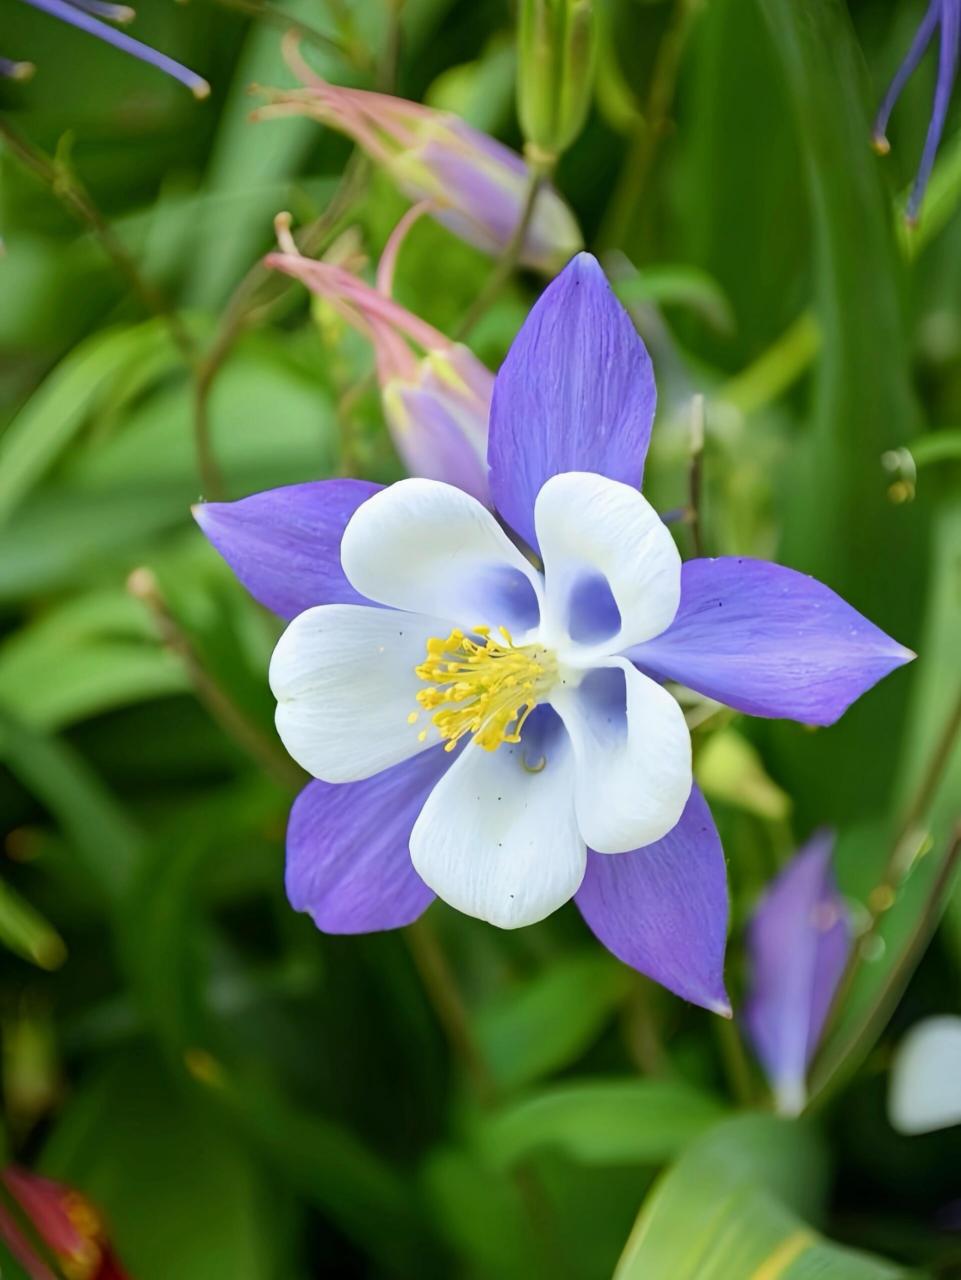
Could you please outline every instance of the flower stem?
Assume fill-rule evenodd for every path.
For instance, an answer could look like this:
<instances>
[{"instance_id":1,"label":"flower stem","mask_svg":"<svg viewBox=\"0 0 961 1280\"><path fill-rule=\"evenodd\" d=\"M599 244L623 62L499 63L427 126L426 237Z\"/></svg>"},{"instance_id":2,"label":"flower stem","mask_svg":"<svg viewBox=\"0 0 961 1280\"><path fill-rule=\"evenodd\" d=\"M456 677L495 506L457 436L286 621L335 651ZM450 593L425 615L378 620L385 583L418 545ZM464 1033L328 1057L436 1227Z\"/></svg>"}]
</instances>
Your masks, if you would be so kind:
<instances>
[{"instance_id":1,"label":"flower stem","mask_svg":"<svg viewBox=\"0 0 961 1280\"><path fill-rule=\"evenodd\" d=\"M841 1044L823 1057L811 1093L808 1109L820 1109L856 1067L862 1051L888 1019L922 956L938 924L961 859L961 819L954 828L951 840L907 944L869 1006ZM863 947L858 948L855 968L859 967L864 954Z\"/></svg>"},{"instance_id":2,"label":"flower stem","mask_svg":"<svg viewBox=\"0 0 961 1280\"><path fill-rule=\"evenodd\" d=\"M479 1103L486 1109L497 1103L498 1089L495 1080L474 1037L467 1012L456 980L433 928L422 916L404 930L405 940L433 1010L455 1055L462 1064Z\"/></svg>"},{"instance_id":3,"label":"flower stem","mask_svg":"<svg viewBox=\"0 0 961 1280\"><path fill-rule=\"evenodd\" d=\"M505 250L485 284L472 303L454 334L454 341L463 341L496 300L519 264L522 251L535 209L537 198L543 185L550 175L552 164L545 159L537 165L531 165L530 179L520 219Z\"/></svg>"},{"instance_id":4,"label":"flower stem","mask_svg":"<svg viewBox=\"0 0 961 1280\"><path fill-rule=\"evenodd\" d=\"M283 31L293 31L302 39L322 50L335 54L362 72L371 70L371 59L366 49L360 44L349 46L336 38L323 32L276 7L267 0L211 0L222 7L263 21Z\"/></svg>"},{"instance_id":5,"label":"flower stem","mask_svg":"<svg viewBox=\"0 0 961 1280\"><path fill-rule=\"evenodd\" d=\"M162 642L180 660L199 699L225 732L249 755L286 789L300 790L305 780L303 773L246 714L212 676L203 664L188 636L172 613L153 572L142 566L132 572L128 580L128 590L145 604L153 618Z\"/></svg>"},{"instance_id":6,"label":"flower stem","mask_svg":"<svg viewBox=\"0 0 961 1280\"><path fill-rule=\"evenodd\" d=\"M604 249L622 246L644 192L660 142L668 128L671 105L686 43L702 0L677 0L670 24L660 42L646 102L635 127L633 140L621 170L614 193L598 237L599 246Z\"/></svg>"},{"instance_id":7,"label":"flower stem","mask_svg":"<svg viewBox=\"0 0 961 1280\"><path fill-rule=\"evenodd\" d=\"M159 317L166 325L174 343L188 365L192 365L194 358L194 344L191 336L160 290L143 276L135 260L92 199L80 180L61 157L49 156L14 129L7 120L0 117L0 136L7 148L24 169L34 175L53 194L75 219L85 225L149 312Z\"/></svg>"},{"instance_id":8,"label":"flower stem","mask_svg":"<svg viewBox=\"0 0 961 1280\"><path fill-rule=\"evenodd\" d=\"M704 555L704 550L701 515L702 481L703 457L705 437L705 405L703 395L698 394L693 397L691 408L691 449L688 480L689 496L688 522L690 527L693 553L696 558Z\"/></svg>"},{"instance_id":9,"label":"flower stem","mask_svg":"<svg viewBox=\"0 0 961 1280\"><path fill-rule=\"evenodd\" d=\"M209 400L213 386L237 339L255 316L263 316L291 287L288 279L270 271L258 262L248 272L229 299L208 349L196 365L193 400L195 437L199 470L206 500L216 500L224 496L224 486L218 469L214 464L209 427ZM311 257L322 251L334 237L366 178L367 161L356 151L348 164L340 185L324 212L298 234L297 243L300 250Z\"/></svg>"},{"instance_id":10,"label":"flower stem","mask_svg":"<svg viewBox=\"0 0 961 1280\"><path fill-rule=\"evenodd\" d=\"M456 979L434 930L424 916L403 929L404 937L432 1008L455 1055L463 1066L479 1105L485 1110L492 1110L499 1103L499 1087L472 1030L468 1013ZM545 1275L562 1278L571 1274L563 1253L554 1235L548 1198L534 1170L523 1163L512 1170L512 1177L531 1230L542 1250Z\"/></svg>"}]
</instances>

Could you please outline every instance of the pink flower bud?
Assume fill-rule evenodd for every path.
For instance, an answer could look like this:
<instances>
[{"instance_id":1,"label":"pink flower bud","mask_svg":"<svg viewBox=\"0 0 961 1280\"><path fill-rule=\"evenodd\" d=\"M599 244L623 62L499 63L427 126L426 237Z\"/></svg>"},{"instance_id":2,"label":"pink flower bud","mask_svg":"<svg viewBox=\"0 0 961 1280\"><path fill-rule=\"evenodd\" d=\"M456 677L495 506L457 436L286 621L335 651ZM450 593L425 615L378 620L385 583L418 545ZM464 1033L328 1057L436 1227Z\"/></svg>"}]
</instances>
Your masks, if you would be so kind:
<instances>
[{"instance_id":1,"label":"pink flower bud","mask_svg":"<svg viewBox=\"0 0 961 1280\"><path fill-rule=\"evenodd\" d=\"M303 257L290 249L267 256L266 264L301 281L372 343L385 417L398 453L411 474L456 485L485 503L488 499L486 451L489 410L494 377L466 346L451 341L444 334L343 268Z\"/></svg>"},{"instance_id":2,"label":"pink flower bud","mask_svg":"<svg viewBox=\"0 0 961 1280\"><path fill-rule=\"evenodd\" d=\"M449 113L380 93L332 85L317 77L288 45L288 61L306 85L300 89L270 91L270 102L255 113L258 118L295 114L306 114L352 138L371 158L389 173L402 193L414 202L428 201L430 216L467 242L495 257L506 250L522 217L532 175L522 156ZM572 211L551 185L545 182L539 190L520 256L522 264L554 275L582 246L582 238Z\"/></svg>"}]
</instances>

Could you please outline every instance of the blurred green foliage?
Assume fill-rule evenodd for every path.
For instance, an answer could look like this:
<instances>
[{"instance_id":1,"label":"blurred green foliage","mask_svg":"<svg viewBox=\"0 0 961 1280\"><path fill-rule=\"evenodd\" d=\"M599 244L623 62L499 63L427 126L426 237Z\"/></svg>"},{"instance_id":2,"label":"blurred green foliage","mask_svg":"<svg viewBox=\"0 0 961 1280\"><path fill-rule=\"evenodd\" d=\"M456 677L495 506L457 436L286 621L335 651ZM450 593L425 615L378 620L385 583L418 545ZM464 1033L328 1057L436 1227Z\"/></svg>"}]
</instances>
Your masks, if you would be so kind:
<instances>
[{"instance_id":1,"label":"blurred green foliage","mask_svg":"<svg viewBox=\"0 0 961 1280\"><path fill-rule=\"evenodd\" d=\"M958 1007L961 898L930 899L961 804L961 754L952 740L931 765L961 681L961 142L944 148L920 230L907 238L895 212L926 126L932 67L908 86L883 166L868 151L868 116L921 14L915 1L598 0L598 90L584 132L559 163L558 181L651 349L661 393L648 490L662 510L687 502L691 393L707 397L702 525L709 554L762 554L815 573L921 656L830 728L709 722L695 740L728 855L734 904L729 973L736 1008L743 976L742 925L762 886L815 824L837 824L842 888L867 904L909 816L907 871L815 1070L816 1114L798 1124L732 1110L768 1104L733 1030L673 999L599 952L573 908L513 935L433 906L424 933L333 939L290 910L283 895L283 828L298 778L273 736L265 667L279 625L250 601L190 521L189 504L211 495L197 466L198 413L227 496L346 471L386 481L400 474L369 386L370 352L354 337L320 322L299 287L256 274L281 208L306 225L324 214L350 164L351 196L327 238L350 228L373 263L405 206L380 175L355 167L344 140L303 119L250 124L250 83L290 83L279 41L290 18L337 39L303 46L322 74L449 107L517 147L513 14L505 0L195 0L185 5L142 3L136 34L198 69L214 86L208 102L25 6L4 4L4 51L38 63L32 83L0 86L4 126L52 160L55 182L41 182L0 142L0 813L5 837L0 914L2 1073L7 1155L79 1186L98 1203L135 1280L272 1280L333 1276L714 1280L961 1274L961 1245L939 1226L939 1209L959 1195L959 1131L904 1140L885 1121L885 1070L893 1043L919 1015ZM425 218L404 243L394 289L405 305L452 333L493 266ZM496 368L540 285L524 276L509 283L471 335L476 352ZM70 191L84 191L112 229L110 245L65 207Z\"/></svg>"}]
</instances>

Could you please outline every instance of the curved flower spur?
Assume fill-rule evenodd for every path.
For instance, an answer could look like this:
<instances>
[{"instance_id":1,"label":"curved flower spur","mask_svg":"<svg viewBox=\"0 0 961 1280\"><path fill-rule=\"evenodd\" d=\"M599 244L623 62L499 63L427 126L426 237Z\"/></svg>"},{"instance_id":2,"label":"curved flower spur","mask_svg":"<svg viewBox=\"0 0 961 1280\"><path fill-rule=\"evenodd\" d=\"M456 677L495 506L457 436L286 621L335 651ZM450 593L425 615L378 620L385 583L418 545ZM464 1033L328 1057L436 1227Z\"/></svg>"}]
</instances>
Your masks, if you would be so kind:
<instances>
[{"instance_id":1,"label":"curved flower spur","mask_svg":"<svg viewBox=\"0 0 961 1280\"><path fill-rule=\"evenodd\" d=\"M410 478L385 489L357 480L321 480L196 509L201 527L256 599L292 621L277 646L270 672L280 735L288 750L315 778L295 801L288 830L287 888L291 903L328 932L352 933L400 926L415 919L437 895L459 909L506 928L534 923L574 897L589 927L615 955L695 1004L728 1014L723 968L728 908L724 855L709 810L692 779L690 737L680 707L662 681L676 681L745 713L828 725L878 679L913 656L821 584L787 568L742 557L682 562L669 532L639 490L656 403L649 355L593 257L581 253L543 293L515 341L495 381L488 445L490 494L499 518L469 494L437 481Z\"/></svg>"}]
</instances>

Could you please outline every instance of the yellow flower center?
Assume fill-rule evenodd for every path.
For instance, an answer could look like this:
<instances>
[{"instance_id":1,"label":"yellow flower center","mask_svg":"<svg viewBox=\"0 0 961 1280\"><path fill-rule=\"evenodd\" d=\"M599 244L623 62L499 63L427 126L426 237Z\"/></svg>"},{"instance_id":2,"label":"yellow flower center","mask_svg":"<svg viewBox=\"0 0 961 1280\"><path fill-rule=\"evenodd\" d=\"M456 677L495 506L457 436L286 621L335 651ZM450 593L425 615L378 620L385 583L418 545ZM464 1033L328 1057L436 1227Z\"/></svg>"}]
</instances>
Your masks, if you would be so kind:
<instances>
[{"instance_id":1,"label":"yellow flower center","mask_svg":"<svg viewBox=\"0 0 961 1280\"><path fill-rule=\"evenodd\" d=\"M557 678L557 663L553 654L539 645L515 646L507 628L499 628L500 640L491 635L489 626L476 626L469 635L456 628L445 638L430 638L427 644L427 659L415 669L417 676L431 686L416 695L421 708L432 713L431 721L446 741L445 750L452 751L464 734L473 734L480 747L493 752L503 743L518 743L525 720ZM421 712L413 711L407 720L413 725ZM425 742L429 730L423 729L418 736Z\"/></svg>"}]
</instances>

